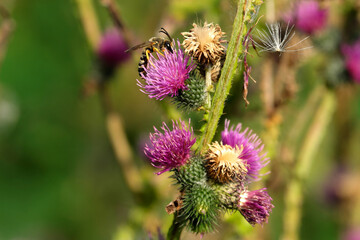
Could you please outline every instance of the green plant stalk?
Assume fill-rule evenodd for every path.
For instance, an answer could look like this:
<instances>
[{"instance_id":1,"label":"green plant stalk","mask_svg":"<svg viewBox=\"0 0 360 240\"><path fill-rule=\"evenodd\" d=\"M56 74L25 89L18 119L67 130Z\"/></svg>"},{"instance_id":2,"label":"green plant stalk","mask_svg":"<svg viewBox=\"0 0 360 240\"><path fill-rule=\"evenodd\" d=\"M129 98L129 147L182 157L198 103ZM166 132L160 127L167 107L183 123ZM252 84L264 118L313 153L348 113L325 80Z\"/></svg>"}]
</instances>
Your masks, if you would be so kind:
<instances>
[{"instance_id":1,"label":"green plant stalk","mask_svg":"<svg viewBox=\"0 0 360 240\"><path fill-rule=\"evenodd\" d=\"M93 4L91 0L76 0L75 2L77 3L80 17L81 20L89 43L92 49L97 49L101 37L101 33L96 14Z\"/></svg>"},{"instance_id":2,"label":"green plant stalk","mask_svg":"<svg viewBox=\"0 0 360 240\"><path fill-rule=\"evenodd\" d=\"M138 169L133 160L133 153L125 132L125 127L121 115L114 109L112 99L109 93L109 87L107 83L103 83L99 85L99 96L105 116L107 132L115 155L123 171L128 186L132 193L137 194L141 193L144 189L144 184ZM97 16L93 4L92 0L76 0L80 17L82 22L89 45L94 52L95 52L101 37L101 33Z\"/></svg>"},{"instance_id":3,"label":"green plant stalk","mask_svg":"<svg viewBox=\"0 0 360 240\"><path fill-rule=\"evenodd\" d=\"M224 104L230 90L232 81L236 72L239 56L243 48L242 42L246 33L246 28L245 17L247 14L250 5L250 1L244 0L239 0L238 2L237 13L234 21L232 34L227 51L227 54L225 62L221 72L221 75L218 82L209 113L207 122L203 129L203 133L200 139L199 143L197 147L197 153L204 153L208 148L209 143L211 142L215 134L218 124L220 118L223 113Z\"/></svg>"},{"instance_id":4,"label":"green plant stalk","mask_svg":"<svg viewBox=\"0 0 360 240\"><path fill-rule=\"evenodd\" d=\"M174 213L174 218L171 226L169 229L166 240L180 240L181 233L183 229L185 226L186 225L182 223L183 219L180 219L178 211Z\"/></svg>"},{"instance_id":5,"label":"green plant stalk","mask_svg":"<svg viewBox=\"0 0 360 240\"><path fill-rule=\"evenodd\" d=\"M294 169L293 175L287 187L285 194L285 208L283 218L283 231L282 240L295 240L299 239L299 229L301 217L301 208L303 200L303 185L308 175L313 161L327 130L327 129L336 107L336 100L334 92L327 89L324 94L320 104L315 114L314 119L307 133L302 146L299 152L299 156Z\"/></svg>"},{"instance_id":6,"label":"green plant stalk","mask_svg":"<svg viewBox=\"0 0 360 240\"><path fill-rule=\"evenodd\" d=\"M322 96L326 90L325 86L319 85L312 90L310 95L306 101L305 105L302 110L298 113L295 121L292 127L287 134L285 142L289 152L291 154L287 159L286 163L292 166L295 160L295 155L297 146L296 142L297 142L301 135L306 129L306 124L312 119L313 113L316 109L316 107L320 101Z\"/></svg>"}]
</instances>

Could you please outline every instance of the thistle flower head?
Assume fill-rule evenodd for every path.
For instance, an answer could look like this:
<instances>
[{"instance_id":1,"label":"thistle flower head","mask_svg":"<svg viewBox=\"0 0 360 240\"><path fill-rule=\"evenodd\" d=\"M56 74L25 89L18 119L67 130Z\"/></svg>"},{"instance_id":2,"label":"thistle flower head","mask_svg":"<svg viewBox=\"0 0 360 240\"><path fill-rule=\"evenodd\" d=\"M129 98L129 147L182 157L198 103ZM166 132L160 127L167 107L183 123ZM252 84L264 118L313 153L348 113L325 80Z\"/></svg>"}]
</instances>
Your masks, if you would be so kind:
<instances>
[{"instance_id":1,"label":"thistle flower head","mask_svg":"<svg viewBox=\"0 0 360 240\"><path fill-rule=\"evenodd\" d=\"M130 56L129 52L124 52L128 49L128 45L125 40L124 37L118 30L114 29L108 29L102 37L97 52L99 58L106 66L110 67L114 67L123 62L127 60Z\"/></svg>"},{"instance_id":2,"label":"thistle flower head","mask_svg":"<svg viewBox=\"0 0 360 240\"><path fill-rule=\"evenodd\" d=\"M203 26L199 26L193 22L193 28L188 32L183 32L182 34L185 38L183 45L185 49L185 52L192 56L198 60L200 64L213 64L218 61L221 57L225 55L226 50L222 43L227 42L222 39L226 34L222 31L219 25L214 25L213 23L209 23L205 22Z\"/></svg>"},{"instance_id":3,"label":"thistle flower head","mask_svg":"<svg viewBox=\"0 0 360 240\"><path fill-rule=\"evenodd\" d=\"M356 83L360 83L360 40L359 40L352 45L343 45L341 50L345 58L346 69L347 69L349 73Z\"/></svg>"},{"instance_id":4,"label":"thistle flower head","mask_svg":"<svg viewBox=\"0 0 360 240\"><path fill-rule=\"evenodd\" d=\"M344 240L359 240L360 238L360 226L350 226L352 227L348 227L342 235L341 239Z\"/></svg>"},{"instance_id":5,"label":"thistle flower head","mask_svg":"<svg viewBox=\"0 0 360 240\"><path fill-rule=\"evenodd\" d=\"M327 9L324 9L320 8L319 3L316 1L312 0L309 0L305 1L301 1L297 4L295 13L296 27L306 33L311 34L322 29L326 26L327 18Z\"/></svg>"},{"instance_id":6,"label":"thistle flower head","mask_svg":"<svg viewBox=\"0 0 360 240\"><path fill-rule=\"evenodd\" d=\"M223 144L229 145L234 148L237 146L240 149L242 149L241 153L239 157L244 163L247 168L247 180L259 180L259 172L262 168L268 164L269 159L265 155L267 154L260 154L264 147L261 141L256 134L253 134L252 131L247 128L241 132L241 124L238 124L234 130L234 125L229 128L230 122L229 120L225 120L225 130L221 132Z\"/></svg>"},{"instance_id":7,"label":"thistle flower head","mask_svg":"<svg viewBox=\"0 0 360 240\"><path fill-rule=\"evenodd\" d=\"M216 192L221 206L225 209L237 210L238 208L238 202L240 197L241 189L244 189L244 182L228 182L230 183L222 184L214 184L213 187L214 188Z\"/></svg>"},{"instance_id":8,"label":"thistle flower head","mask_svg":"<svg viewBox=\"0 0 360 240\"><path fill-rule=\"evenodd\" d=\"M247 173L247 168L246 163L240 157L244 147L236 145L234 148L228 145L224 145L221 143L215 142L210 145L206 160L206 167L209 177L217 181L217 182L224 183L232 181L242 181L245 177Z\"/></svg>"},{"instance_id":9,"label":"thistle flower head","mask_svg":"<svg viewBox=\"0 0 360 240\"><path fill-rule=\"evenodd\" d=\"M242 190L238 203L238 209L245 218L251 225L260 224L267 223L268 218L269 214L274 206L271 203L272 198L267 193L265 188L253 191Z\"/></svg>"},{"instance_id":10,"label":"thistle flower head","mask_svg":"<svg viewBox=\"0 0 360 240\"><path fill-rule=\"evenodd\" d=\"M161 100L168 96L174 97L178 95L179 90L186 90L187 88L185 82L189 77L189 73L194 70L196 66L190 57L185 55L183 49L181 51L179 39L177 42L177 48L174 40L173 44L174 48L172 53L166 50L164 51L163 55L157 53L157 58L151 55L150 56L149 62L145 68L143 73L141 73L141 77L145 80L144 84L137 80L138 84L137 85L141 87L141 91L146 94L151 98L156 98L157 100Z\"/></svg>"},{"instance_id":11,"label":"thistle flower head","mask_svg":"<svg viewBox=\"0 0 360 240\"><path fill-rule=\"evenodd\" d=\"M204 106L205 102L205 98L206 96L204 91L205 87L205 83L204 79L201 78L200 74L193 73L196 71L193 71L190 75L189 79L186 80L187 90L180 90L178 95L174 98L173 99L174 103L177 104L177 107L186 111L194 111L200 108L200 107Z\"/></svg>"},{"instance_id":12,"label":"thistle flower head","mask_svg":"<svg viewBox=\"0 0 360 240\"><path fill-rule=\"evenodd\" d=\"M295 35L295 32L292 32L294 25L290 26L288 22L284 33L282 34L281 26L280 23L275 23L273 24L266 24L267 31L261 31L256 29L258 34L257 36L258 42L254 41L255 45L260 48L260 52L276 52L280 53L287 52L291 52L304 50L312 47L313 46L306 47L299 49L292 48L297 46L308 38L310 37L308 36L292 45L288 46L288 44L292 39Z\"/></svg>"},{"instance_id":13,"label":"thistle flower head","mask_svg":"<svg viewBox=\"0 0 360 240\"><path fill-rule=\"evenodd\" d=\"M177 167L184 165L191 156L191 148L196 140L193 133L193 129L187 126L184 121L178 120L180 121L173 121L173 128L171 131L165 123L163 123L162 129L164 133L160 132L159 130L154 127L155 132L152 134L150 134L150 140L151 144L146 144L144 149L145 154L149 159L151 163L154 167L163 169L157 174L159 174ZM190 126L190 120L189 123Z\"/></svg>"}]
</instances>

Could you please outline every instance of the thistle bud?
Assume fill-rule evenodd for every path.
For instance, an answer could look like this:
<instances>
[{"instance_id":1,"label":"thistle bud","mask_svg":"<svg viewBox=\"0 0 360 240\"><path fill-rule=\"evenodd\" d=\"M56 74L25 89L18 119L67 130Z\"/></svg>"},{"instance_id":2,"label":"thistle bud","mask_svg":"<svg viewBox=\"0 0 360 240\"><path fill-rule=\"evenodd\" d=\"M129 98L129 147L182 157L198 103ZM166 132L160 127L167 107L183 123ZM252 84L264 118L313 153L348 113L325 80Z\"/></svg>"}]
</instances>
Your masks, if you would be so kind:
<instances>
[{"instance_id":1,"label":"thistle bud","mask_svg":"<svg viewBox=\"0 0 360 240\"><path fill-rule=\"evenodd\" d=\"M229 182L231 183L223 184L214 184L213 187L214 188L216 192L221 206L227 209L235 210L238 209L238 202L240 197L240 193L243 188L244 190L244 184L239 182Z\"/></svg>"},{"instance_id":2,"label":"thistle bud","mask_svg":"<svg viewBox=\"0 0 360 240\"><path fill-rule=\"evenodd\" d=\"M205 85L205 81L198 75L192 75L186 82L187 90L180 90L178 94L174 99L174 101L177 105L179 109L180 108L189 111L193 111L198 109L203 106L204 106L205 96L205 91L204 93Z\"/></svg>"},{"instance_id":3,"label":"thistle bud","mask_svg":"<svg viewBox=\"0 0 360 240\"><path fill-rule=\"evenodd\" d=\"M181 191L185 189L185 188L189 188L196 184L205 184L207 179L205 167L203 165L203 159L199 157L194 157L188 161L188 163L175 169L174 170L175 173L174 178L175 178L177 182L181 187Z\"/></svg>"},{"instance_id":4,"label":"thistle bud","mask_svg":"<svg viewBox=\"0 0 360 240\"><path fill-rule=\"evenodd\" d=\"M192 232L197 233L205 233L213 231L214 223L216 222L219 208L218 207L218 200L215 192L211 187L206 184L197 184L192 187L185 190L183 202L182 216L187 220L188 227Z\"/></svg>"}]
</instances>

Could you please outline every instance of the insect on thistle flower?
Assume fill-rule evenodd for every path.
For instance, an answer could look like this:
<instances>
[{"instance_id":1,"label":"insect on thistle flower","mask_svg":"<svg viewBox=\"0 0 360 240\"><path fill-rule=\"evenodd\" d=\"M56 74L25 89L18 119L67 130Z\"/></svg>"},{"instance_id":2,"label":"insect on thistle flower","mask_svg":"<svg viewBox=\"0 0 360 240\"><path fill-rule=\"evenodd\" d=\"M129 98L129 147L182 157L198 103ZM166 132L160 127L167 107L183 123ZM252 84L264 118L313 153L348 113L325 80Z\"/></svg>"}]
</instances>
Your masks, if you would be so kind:
<instances>
[{"instance_id":1,"label":"insect on thistle flower","mask_svg":"<svg viewBox=\"0 0 360 240\"><path fill-rule=\"evenodd\" d=\"M256 36L259 42L253 41L255 45L261 49L260 52L278 52L278 53L299 51L307 49L312 48L312 46L310 46L298 49L292 49L310 37L308 36L292 45L288 46L288 43L292 40L295 35L295 32L292 32L294 25L290 26L290 24L288 21L284 34L282 34L281 25L280 23L266 24L267 30L262 31L257 29L256 28L258 35Z\"/></svg>"}]
</instances>

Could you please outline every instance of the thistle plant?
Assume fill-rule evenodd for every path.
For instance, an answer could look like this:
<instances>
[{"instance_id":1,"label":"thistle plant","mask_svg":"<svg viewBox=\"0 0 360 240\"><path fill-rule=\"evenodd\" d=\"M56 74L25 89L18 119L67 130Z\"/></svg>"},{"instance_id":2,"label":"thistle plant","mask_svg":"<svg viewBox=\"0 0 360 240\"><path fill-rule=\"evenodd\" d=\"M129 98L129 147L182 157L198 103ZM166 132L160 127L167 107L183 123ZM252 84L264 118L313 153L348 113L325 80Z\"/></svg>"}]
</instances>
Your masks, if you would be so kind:
<instances>
[{"instance_id":1,"label":"thistle plant","mask_svg":"<svg viewBox=\"0 0 360 240\"><path fill-rule=\"evenodd\" d=\"M181 109L188 111L202 111L205 125L201 128L201 136L195 136L190 119L186 121L178 120L173 122L170 129L164 122L160 130L154 127L154 133L150 134L150 144L145 146L145 154L154 167L161 169L157 174L161 174L168 171L179 191L179 196L166 208L167 212L174 215L174 221L167 234L167 239L180 239L181 232L185 228L197 234L204 234L214 231L223 214L228 210L239 211L252 226L267 223L269 215L273 207L272 200L265 188L257 190L249 190L252 182L260 180L262 169L268 164L269 160L263 151L264 147L259 137L247 128L242 131L241 124L230 126L230 121L226 120L224 129L218 142L213 140L226 98L229 93L232 80L236 72L238 62L244 61L245 53L249 48L244 49L244 38L248 35L247 26L252 24L251 20L261 5L261 1L239 1L232 34L229 43L225 38L225 34L219 25L213 23L193 24L193 28L181 34L185 37L181 45L179 40L173 41L173 52L166 50L149 56L149 62L141 75L142 79L138 80L138 85L143 93L158 100L168 97Z\"/></svg>"},{"instance_id":2,"label":"thistle plant","mask_svg":"<svg viewBox=\"0 0 360 240\"><path fill-rule=\"evenodd\" d=\"M265 188L253 191L248 191L248 186L252 181L261 179L259 171L269 162L265 155L260 153L263 147L260 139L248 129L240 133L240 124L235 128L229 128L230 121L225 121L226 125L221 142L214 141L205 154L197 154L190 149L195 142L192 129L181 120L173 123L173 129L169 129L164 122L162 129L164 133L162 133L155 128L155 133L150 134L151 145L145 146L145 153L153 166L163 169L158 174L169 170L180 192L180 202L176 200L178 219L181 228L186 227L191 231L197 234L203 234L213 231L221 215L227 210L235 210L240 212L251 225L266 223L273 206L270 198Z\"/></svg>"}]
</instances>

